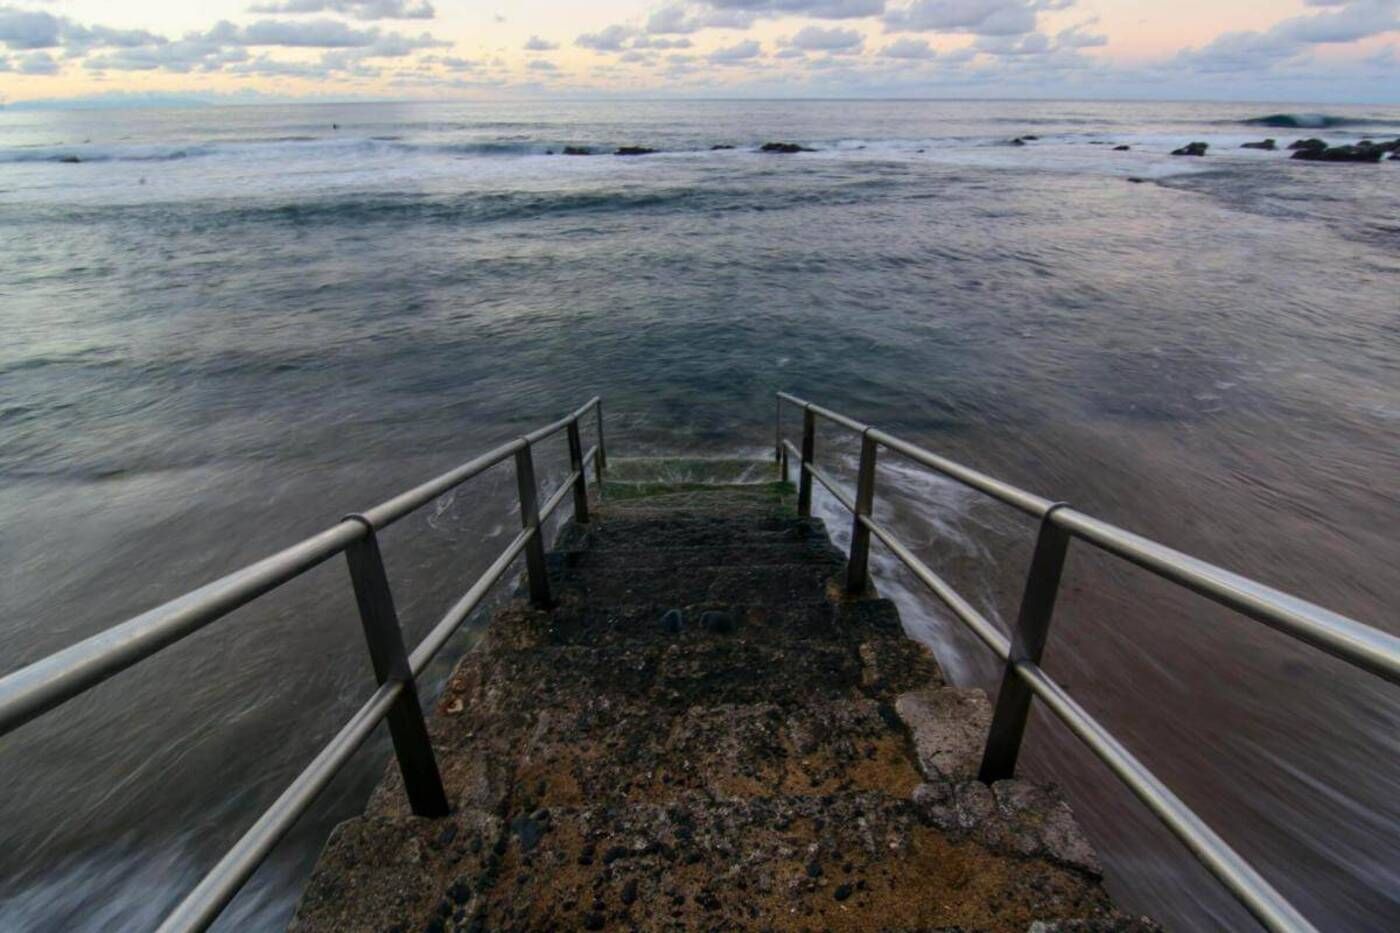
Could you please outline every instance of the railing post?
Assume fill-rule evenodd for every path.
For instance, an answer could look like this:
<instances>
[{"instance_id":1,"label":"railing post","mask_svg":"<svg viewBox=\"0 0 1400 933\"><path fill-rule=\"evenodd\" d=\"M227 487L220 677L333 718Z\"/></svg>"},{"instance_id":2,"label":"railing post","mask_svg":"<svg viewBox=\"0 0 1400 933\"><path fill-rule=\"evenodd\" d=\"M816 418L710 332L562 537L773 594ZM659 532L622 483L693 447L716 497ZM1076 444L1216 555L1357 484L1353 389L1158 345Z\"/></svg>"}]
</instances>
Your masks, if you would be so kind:
<instances>
[{"instance_id":1,"label":"railing post","mask_svg":"<svg viewBox=\"0 0 1400 933\"><path fill-rule=\"evenodd\" d=\"M404 687L386 716L398 763L413 813L422 817L436 818L447 815L450 811L419 700L375 532L369 521L359 516L347 516L365 525L367 534L347 547L345 552L364 633L378 685L397 680Z\"/></svg>"},{"instance_id":2,"label":"railing post","mask_svg":"<svg viewBox=\"0 0 1400 933\"><path fill-rule=\"evenodd\" d=\"M534 531L525 548L528 581L531 601L537 607L548 607L551 602L544 548L543 533L539 516L537 488L534 471L530 441L526 440L515 456L515 461L522 528Z\"/></svg>"},{"instance_id":3,"label":"railing post","mask_svg":"<svg viewBox=\"0 0 1400 933\"><path fill-rule=\"evenodd\" d=\"M815 414L808 408L804 408L803 429L803 436L801 452L802 457L799 474L798 514L802 517L809 517L811 513L812 484L813 478L807 467L813 463L815 442Z\"/></svg>"},{"instance_id":4,"label":"railing post","mask_svg":"<svg viewBox=\"0 0 1400 933\"><path fill-rule=\"evenodd\" d=\"M1023 660L1040 665L1071 537L1053 521L1054 512L1066 503L1057 503L1046 512L1042 519L1012 639L1010 654L1004 669L996 706L979 772L979 780L986 784L1013 777L1028 718L1033 693L1016 672L1016 663Z\"/></svg>"},{"instance_id":5,"label":"railing post","mask_svg":"<svg viewBox=\"0 0 1400 933\"><path fill-rule=\"evenodd\" d=\"M583 452L578 420L569 422L567 431L571 468L571 472L578 474L573 482L574 514L575 522L586 525L589 521L588 499L586 475L586 465L583 459Z\"/></svg>"},{"instance_id":6,"label":"railing post","mask_svg":"<svg viewBox=\"0 0 1400 933\"><path fill-rule=\"evenodd\" d=\"M878 451L878 444L870 437L868 428L862 434L862 441L853 524L846 589L849 594L858 594L864 592L868 583L868 564L870 544L870 532L861 519L872 514L875 486L875 475Z\"/></svg>"},{"instance_id":7,"label":"railing post","mask_svg":"<svg viewBox=\"0 0 1400 933\"><path fill-rule=\"evenodd\" d=\"M604 434L604 424L603 403L600 397L596 406L596 424L598 441L597 466L600 488L603 474L607 467L606 448Z\"/></svg>"},{"instance_id":8,"label":"railing post","mask_svg":"<svg viewBox=\"0 0 1400 933\"><path fill-rule=\"evenodd\" d=\"M782 428L781 424L782 418L783 399L779 396L776 400L775 423L775 463L782 467L784 460L784 450L782 440ZM785 470L781 479L786 479Z\"/></svg>"},{"instance_id":9,"label":"railing post","mask_svg":"<svg viewBox=\"0 0 1400 933\"><path fill-rule=\"evenodd\" d=\"M780 453L780 480L785 483L789 481L789 454L786 445L782 445Z\"/></svg>"}]
</instances>

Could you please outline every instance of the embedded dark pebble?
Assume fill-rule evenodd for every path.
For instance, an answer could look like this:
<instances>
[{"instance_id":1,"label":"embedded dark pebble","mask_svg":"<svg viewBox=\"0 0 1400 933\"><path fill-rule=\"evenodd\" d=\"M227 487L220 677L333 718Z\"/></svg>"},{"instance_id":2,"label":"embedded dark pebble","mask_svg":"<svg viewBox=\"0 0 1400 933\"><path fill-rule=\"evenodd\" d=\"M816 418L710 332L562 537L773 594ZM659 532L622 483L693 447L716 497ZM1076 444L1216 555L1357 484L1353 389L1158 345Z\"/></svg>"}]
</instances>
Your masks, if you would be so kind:
<instances>
[{"instance_id":1,"label":"embedded dark pebble","mask_svg":"<svg viewBox=\"0 0 1400 933\"><path fill-rule=\"evenodd\" d=\"M700 622L703 629L713 634L728 634L734 630L734 621L731 613L719 611L707 611L702 614Z\"/></svg>"},{"instance_id":2,"label":"embedded dark pebble","mask_svg":"<svg viewBox=\"0 0 1400 933\"><path fill-rule=\"evenodd\" d=\"M821 877L823 873L823 871L819 863L813 861L807 865L806 870L808 877L815 879Z\"/></svg>"},{"instance_id":3,"label":"embedded dark pebble","mask_svg":"<svg viewBox=\"0 0 1400 933\"><path fill-rule=\"evenodd\" d=\"M847 900L853 894L853 889L851 885L847 884L842 884L835 889L833 896L838 902Z\"/></svg>"},{"instance_id":4,"label":"embedded dark pebble","mask_svg":"<svg viewBox=\"0 0 1400 933\"><path fill-rule=\"evenodd\" d=\"M620 859L626 858L629 854L628 850L624 847L620 846L612 846L603 854L603 861L605 865L610 864Z\"/></svg>"},{"instance_id":5,"label":"embedded dark pebble","mask_svg":"<svg viewBox=\"0 0 1400 933\"><path fill-rule=\"evenodd\" d=\"M595 931L604 929L605 925L605 919L601 914L595 913L591 913L585 916L584 923L585 930Z\"/></svg>"},{"instance_id":6,"label":"embedded dark pebble","mask_svg":"<svg viewBox=\"0 0 1400 933\"><path fill-rule=\"evenodd\" d=\"M464 904L470 899L472 892L470 886L464 882L460 880L453 884L448 893L452 900L459 905Z\"/></svg>"},{"instance_id":7,"label":"embedded dark pebble","mask_svg":"<svg viewBox=\"0 0 1400 933\"><path fill-rule=\"evenodd\" d=\"M638 881L634 878L628 880L621 892L620 896L621 902L625 905L631 905L637 899L638 889Z\"/></svg>"},{"instance_id":8,"label":"embedded dark pebble","mask_svg":"<svg viewBox=\"0 0 1400 933\"><path fill-rule=\"evenodd\" d=\"M679 634L683 626L683 617L680 609L670 609L662 616L660 624L663 631L670 635Z\"/></svg>"}]
</instances>

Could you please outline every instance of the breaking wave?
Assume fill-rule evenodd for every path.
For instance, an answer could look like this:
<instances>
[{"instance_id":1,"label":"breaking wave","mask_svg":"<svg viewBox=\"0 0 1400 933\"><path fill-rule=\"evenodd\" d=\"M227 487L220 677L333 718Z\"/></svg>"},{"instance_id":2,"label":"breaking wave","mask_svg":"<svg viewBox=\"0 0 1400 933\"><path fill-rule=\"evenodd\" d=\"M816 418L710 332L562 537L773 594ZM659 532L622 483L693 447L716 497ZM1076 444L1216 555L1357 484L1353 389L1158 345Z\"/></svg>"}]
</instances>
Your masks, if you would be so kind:
<instances>
[{"instance_id":1,"label":"breaking wave","mask_svg":"<svg viewBox=\"0 0 1400 933\"><path fill-rule=\"evenodd\" d=\"M1400 126L1400 121L1347 117L1318 113L1277 113L1248 119L1241 121L1244 125L1281 128L1320 129L1360 126Z\"/></svg>"}]
</instances>

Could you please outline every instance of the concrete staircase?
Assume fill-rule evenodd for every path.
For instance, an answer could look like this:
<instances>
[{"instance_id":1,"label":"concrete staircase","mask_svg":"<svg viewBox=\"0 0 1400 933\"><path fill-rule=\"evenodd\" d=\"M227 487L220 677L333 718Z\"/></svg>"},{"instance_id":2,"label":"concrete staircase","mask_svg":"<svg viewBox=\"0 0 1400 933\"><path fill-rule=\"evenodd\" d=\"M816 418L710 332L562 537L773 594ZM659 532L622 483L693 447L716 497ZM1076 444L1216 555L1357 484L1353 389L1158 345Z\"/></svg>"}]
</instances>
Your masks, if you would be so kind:
<instances>
[{"instance_id":1,"label":"concrete staircase","mask_svg":"<svg viewBox=\"0 0 1400 933\"><path fill-rule=\"evenodd\" d=\"M592 524L566 526L549 558L555 607L542 612L518 598L497 613L481 646L459 662L430 725L454 815L436 822L411 817L393 767L362 816L341 825L329 841L291 925L296 930L807 929L1153 929L1151 923L1117 914L1101 886L1098 865L1064 802L1049 789L1014 780L987 787L972 780L990 714L982 693L947 687L931 654L904 636L895 606L873 594L850 600L841 592L843 562L819 520L796 517L787 485L772 482L772 465L729 461L614 461Z\"/></svg>"}]
</instances>

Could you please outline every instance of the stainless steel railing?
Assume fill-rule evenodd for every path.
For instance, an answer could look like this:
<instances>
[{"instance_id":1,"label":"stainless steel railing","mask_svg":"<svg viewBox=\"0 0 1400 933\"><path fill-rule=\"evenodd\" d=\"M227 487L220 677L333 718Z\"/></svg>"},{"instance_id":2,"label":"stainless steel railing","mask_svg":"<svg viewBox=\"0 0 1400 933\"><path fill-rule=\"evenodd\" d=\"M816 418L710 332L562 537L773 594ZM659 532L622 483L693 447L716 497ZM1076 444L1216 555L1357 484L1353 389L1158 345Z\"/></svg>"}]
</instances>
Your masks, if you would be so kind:
<instances>
[{"instance_id":1,"label":"stainless steel railing","mask_svg":"<svg viewBox=\"0 0 1400 933\"><path fill-rule=\"evenodd\" d=\"M522 552L525 556L530 597L537 605L549 605L550 592L545 563L543 524L572 493L575 521L589 522L586 471L591 461L600 487L606 463L602 402L596 397L570 415L508 443L282 551L0 678L0 737L339 554L344 552L378 686L374 693L266 811L162 923L161 933L207 929L273 848L382 720L387 720L412 811L419 816L444 816L449 809L418 697L416 679ZM516 471L522 530L496 560L410 654L406 651L376 534L454 487L513 457ZM535 444L566 430L571 471L557 491L540 507L532 454ZM596 414L597 445L583 452L580 423L590 411Z\"/></svg>"},{"instance_id":2,"label":"stainless steel railing","mask_svg":"<svg viewBox=\"0 0 1400 933\"><path fill-rule=\"evenodd\" d=\"M799 463L798 512L810 516L813 478L854 516L846 588L854 594L867 588L870 537L878 539L1006 664L978 777L988 783L1013 776L1033 697L1037 697L1127 785L1266 928L1283 932L1315 928L1258 873L1040 667L1069 544L1074 537L1393 683L1400 684L1400 638L1302 600L978 472L853 419L785 393L777 393L774 455L786 479L791 456ZM873 517L877 458L882 447L1041 520L1016 624L1009 639ZM862 436L856 495L852 497L814 462L818 417ZM783 437L784 404L803 411L801 450Z\"/></svg>"}]
</instances>

